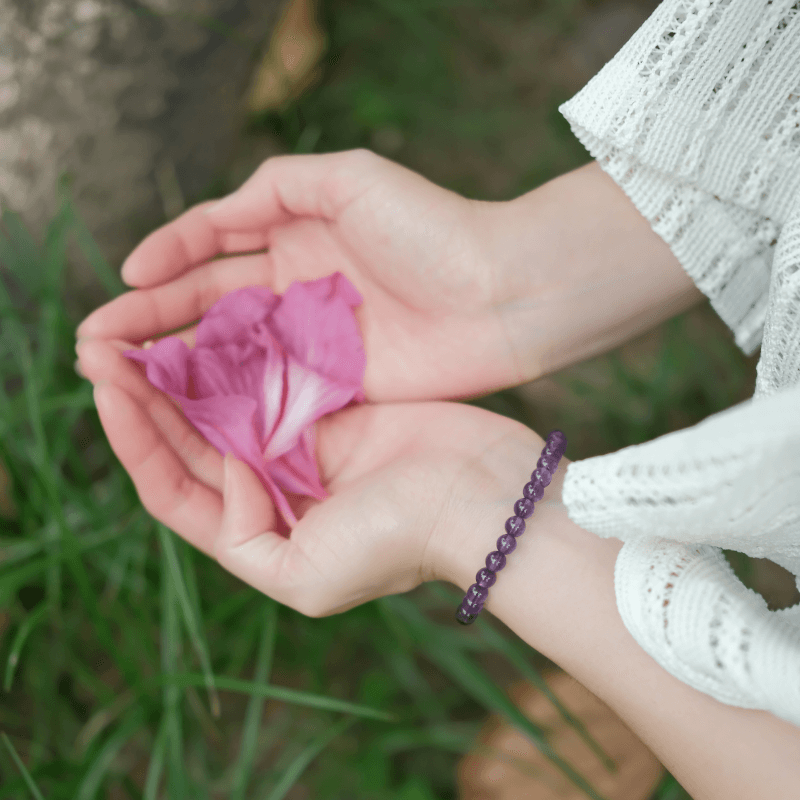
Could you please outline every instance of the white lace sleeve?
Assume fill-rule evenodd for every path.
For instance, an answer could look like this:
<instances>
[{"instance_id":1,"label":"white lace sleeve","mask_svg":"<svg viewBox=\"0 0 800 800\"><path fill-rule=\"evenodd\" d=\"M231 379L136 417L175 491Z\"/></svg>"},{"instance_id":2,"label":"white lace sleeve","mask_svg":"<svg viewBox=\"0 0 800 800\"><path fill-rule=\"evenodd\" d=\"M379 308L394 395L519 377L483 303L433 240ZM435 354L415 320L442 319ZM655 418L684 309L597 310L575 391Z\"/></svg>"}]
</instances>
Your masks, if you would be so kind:
<instances>
[{"instance_id":1,"label":"white lace sleeve","mask_svg":"<svg viewBox=\"0 0 800 800\"><path fill-rule=\"evenodd\" d=\"M719 549L723 547L771 559L800 577L800 4L785 0L665 0L610 63L561 109L577 137L625 192L665 241L749 356L762 344L754 397L688 428L614 453L571 463L565 476L563 497L570 519L591 532L624 540L614 577L618 606L626 627L649 654L677 678L727 704L768 710L800 726L800 606L774 613L733 575Z\"/></svg>"},{"instance_id":2,"label":"white lace sleeve","mask_svg":"<svg viewBox=\"0 0 800 800\"><path fill-rule=\"evenodd\" d=\"M750 708L766 709L800 726L800 604L789 610L769 612L762 597L744 587L734 575L718 548L722 547L770 559L800 576L800 383L759 401L752 399L703 420L699 424L617 452L570 463L565 476L562 497L570 518L583 528L604 537L614 536L625 542L616 562L615 588L622 621L640 645L673 676L727 704Z\"/></svg>"},{"instance_id":3,"label":"white lace sleeve","mask_svg":"<svg viewBox=\"0 0 800 800\"><path fill-rule=\"evenodd\" d=\"M733 331L740 348L750 356L760 343L774 246L800 185L800 22L797 5L790 0L759 2L746 0L665 0L614 57L580 92L559 108L582 144L627 194L666 242L721 318Z\"/></svg>"}]
</instances>

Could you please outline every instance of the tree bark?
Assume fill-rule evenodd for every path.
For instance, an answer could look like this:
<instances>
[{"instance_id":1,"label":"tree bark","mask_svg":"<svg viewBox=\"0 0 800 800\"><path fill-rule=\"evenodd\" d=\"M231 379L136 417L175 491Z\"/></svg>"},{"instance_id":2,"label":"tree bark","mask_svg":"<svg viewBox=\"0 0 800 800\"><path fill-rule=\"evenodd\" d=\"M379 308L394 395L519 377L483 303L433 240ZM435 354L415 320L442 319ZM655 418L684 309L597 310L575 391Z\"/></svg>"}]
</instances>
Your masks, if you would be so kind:
<instances>
[{"instance_id":1,"label":"tree bark","mask_svg":"<svg viewBox=\"0 0 800 800\"><path fill-rule=\"evenodd\" d=\"M115 270L143 235L210 190L231 159L244 118L243 97L253 69L286 0L0 0L0 206L19 212L30 231L39 238L58 206L57 187L60 175L70 174L76 206ZM79 318L108 298L87 263L70 250L68 303Z\"/></svg>"}]
</instances>

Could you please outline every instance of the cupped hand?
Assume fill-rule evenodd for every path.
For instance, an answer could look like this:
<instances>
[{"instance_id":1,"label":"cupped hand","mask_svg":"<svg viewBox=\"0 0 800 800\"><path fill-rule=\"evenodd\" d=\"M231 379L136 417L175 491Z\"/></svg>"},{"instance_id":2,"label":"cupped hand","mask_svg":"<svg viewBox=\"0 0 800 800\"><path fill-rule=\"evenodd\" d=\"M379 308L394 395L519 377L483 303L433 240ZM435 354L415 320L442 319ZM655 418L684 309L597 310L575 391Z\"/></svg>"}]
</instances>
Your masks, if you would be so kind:
<instances>
[{"instance_id":1,"label":"cupped hand","mask_svg":"<svg viewBox=\"0 0 800 800\"><path fill-rule=\"evenodd\" d=\"M437 186L416 173L365 149L330 154L277 156L266 160L243 186L218 204L204 202L151 234L131 253L122 268L123 281L137 288L118 297L91 313L78 328L78 336L119 339L134 347L189 325L177 335L192 347L198 320L220 297L242 287L259 284L281 295L294 281L314 280L340 270L365 299L355 312L363 337L367 362L363 388L368 402L466 398L481 395L530 379L520 369L493 302L500 276L487 248L490 208L498 204L472 201ZM81 364L88 378L95 380L88 365Z\"/></svg>"},{"instance_id":2,"label":"cupped hand","mask_svg":"<svg viewBox=\"0 0 800 800\"><path fill-rule=\"evenodd\" d=\"M144 507L155 518L252 587L308 616L321 617L342 612L379 597L406 592L429 580L456 580L450 570L451 557L473 550L476 573L500 536L544 443L538 435L514 420L463 403L437 402L355 405L320 418L315 425L317 459L321 481L330 496L323 500L286 494L298 521L288 538L276 530L280 521L270 497L251 468L227 454L229 485L225 487L224 459L217 450L202 437L164 393L153 387L133 362L122 355L125 343L98 340L85 343L84 362L106 384L95 387L95 403L110 445L133 482Z\"/></svg>"}]
</instances>

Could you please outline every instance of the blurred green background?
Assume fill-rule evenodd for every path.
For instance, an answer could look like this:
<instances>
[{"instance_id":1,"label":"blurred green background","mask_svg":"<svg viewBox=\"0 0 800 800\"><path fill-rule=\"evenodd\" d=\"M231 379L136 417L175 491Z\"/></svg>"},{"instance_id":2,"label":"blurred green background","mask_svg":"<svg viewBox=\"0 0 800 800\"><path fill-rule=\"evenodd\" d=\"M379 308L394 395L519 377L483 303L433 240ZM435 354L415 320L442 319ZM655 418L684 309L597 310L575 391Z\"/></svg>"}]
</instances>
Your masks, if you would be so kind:
<instances>
[{"instance_id":1,"label":"blurred green background","mask_svg":"<svg viewBox=\"0 0 800 800\"><path fill-rule=\"evenodd\" d=\"M5 467L0 524L0 798L212 798L422 800L456 798L455 770L490 711L515 717L503 687L520 677L535 683L547 661L486 612L469 630L458 627L452 617L461 597L454 587L429 584L326 619L309 619L251 589L150 518L108 445L94 407L90 386L73 372L75 320L64 316L61 277L69 241L75 241L111 297L126 290L94 244L65 192L63 208L42 238L32 237L10 210L1 217L0 262L33 302L21 310L2 289L0 457ZM326 44L315 81L281 105L250 114L235 161L200 196L184 198L188 204L235 189L265 154L332 151L367 146L468 197L497 200L513 198L590 160L557 110L612 56L658 4L570 0L445 2L441 0L325 0L318 13ZM729 331L706 303L613 352L519 388L469 402L519 420L543 435L553 427L568 431L572 461L619 449L688 426L753 394L757 356L744 358ZM734 553L730 558L744 581L788 605L779 574ZM651 800L675 800L689 796L667 774ZM542 732L517 719L534 742Z\"/></svg>"}]
</instances>

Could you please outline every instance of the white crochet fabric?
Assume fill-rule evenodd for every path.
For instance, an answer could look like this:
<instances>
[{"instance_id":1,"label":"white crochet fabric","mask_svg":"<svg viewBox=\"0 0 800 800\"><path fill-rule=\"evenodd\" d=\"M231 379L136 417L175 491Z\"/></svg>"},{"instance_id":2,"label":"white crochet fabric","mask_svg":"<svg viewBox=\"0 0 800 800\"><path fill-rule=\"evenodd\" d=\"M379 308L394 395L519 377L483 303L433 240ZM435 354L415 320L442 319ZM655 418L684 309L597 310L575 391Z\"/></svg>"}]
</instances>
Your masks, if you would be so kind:
<instances>
[{"instance_id":1,"label":"white crochet fabric","mask_svg":"<svg viewBox=\"0 0 800 800\"><path fill-rule=\"evenodd\" d=\"M800 3L789 0L665 0L617 54L578 94L559 108L580 141L646 217L732 332L739 348L749 356L762 344L753 398L706 419L696 425L620 451L571 463L564 478L563 499L570 518L586 530L625 541L615 567L616 596L621 617L636 641L675 677L728 705L765 710L800 726L800 605L771 613L762 597L746 588L734 575L719 547L770 559L800 577Z\"/></svg>"}]
</instances>

